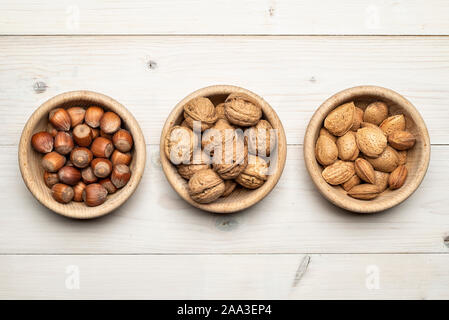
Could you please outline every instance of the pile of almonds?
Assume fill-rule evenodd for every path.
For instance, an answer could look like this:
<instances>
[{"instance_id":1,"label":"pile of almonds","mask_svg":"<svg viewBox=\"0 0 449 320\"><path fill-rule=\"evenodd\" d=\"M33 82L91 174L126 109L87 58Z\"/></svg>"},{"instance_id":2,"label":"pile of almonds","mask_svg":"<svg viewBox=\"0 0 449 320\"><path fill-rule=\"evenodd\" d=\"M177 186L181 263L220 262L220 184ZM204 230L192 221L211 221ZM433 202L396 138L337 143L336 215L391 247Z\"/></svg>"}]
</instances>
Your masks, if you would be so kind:
<instances>
[{"instance_id":1,"label":"pile of almonds","mask_svg":"<svg viewBox=\"0 0 449 320\"><path fill-rule=\"evenodd\" d=\"M41 163L45 171L43 176L45 184L51 189L51 194L56 201L66 204L72 201L80 202L84 201L87 206L98 206L105 202L108 194L112 194L127 184L131 176L129 165L132 158L131 151L133 144L133 137L127 130L121 129L122 119L115 113L110 111L106 112L100 107L92 106L86 109L80 107L62 108L56 108L49 113L49 122L46 130L33 134L31 141L32 147L38 152L44 154Z\"/></svg>"},{"instance_id":2,"label":"pile of almonds","mask_svg":"<svg viewBox=\"0 0 449 320\"><path fill-rule=\"evenodd\" d=\"M233 93L228 96L225 101L215 106L207 97L198 97L191 100L184 105L184 118L181 124L171 127L164 138L165 144L165 155L177 168L178 172L188 183L189 194L193 200L199 203L211 203L221 197L228 197L235 189L237 184L248 189L256 189L263 185L268 177L269 162L268 158L273 152L277 140L271 125L267 120L262 119L262 108L254 98L242 93ZM244 133L239 136L238 132Z\"/></svg>"},{"instance_id":3,"label":"pile of almonds","mask_svg":"<svg viewBox=\"0 0 449 320\"><path fill-rule=\"evenodd\" d=\"M381 101L376 101L368 104L365 110L356 106L354 102L345 103L329 113L324 121L324 126L320 131L315 148L315 155L318 162L324 167L322 175L326 182L332 185L341 185L348 195L354 198L367 200L373 199L388 188L392 190L402 187L405 182L408 173L406 165L407 150L414 146L416 139L412 133L406 131L406 121L403 114L391 115L387 104Z\"/></svg>"}]
</instances>

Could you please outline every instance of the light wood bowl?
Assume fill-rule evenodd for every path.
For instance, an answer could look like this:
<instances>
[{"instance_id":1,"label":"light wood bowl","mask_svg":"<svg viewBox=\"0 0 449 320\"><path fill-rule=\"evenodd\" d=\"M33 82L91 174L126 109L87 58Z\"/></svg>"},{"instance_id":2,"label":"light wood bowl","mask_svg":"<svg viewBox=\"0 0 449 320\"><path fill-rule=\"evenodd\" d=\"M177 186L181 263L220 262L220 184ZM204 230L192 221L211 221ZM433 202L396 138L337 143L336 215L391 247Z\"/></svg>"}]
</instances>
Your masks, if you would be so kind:
<instances>
[{"instance_id":1,"label":"light wood bowl","mask_svg":"<svg viewBox=\"0 0 449 320\"><path fill-rule=\"evenodd\" d=\"M401 95L389 89L375 86L360 86L341 91L328 99L320 106L312 117L306 131L304 142L304 158L307 169L313 181L322 195L335 205L350 211L362 213L370 213L382 211L396 206L405 200L418 188L426 173L430 158L430 141L428 132L424 121L419 113L413 105ZM408 150L407 161L408 176L404 185L399 189L392 191L388 189L372 200L360 200L352 198L339 186L330 186L323 178L321 174L323 169L315 157L315 146L320 130L323 126L324 119L333 109L342 104L353 100L356 105L364 109L368 103L377 100L384 101L389 106L390 114L404 114L406 121L406 130L414 134L417 140L415 146Z\"/></svg>"},{"instance_id":2,"label":"light wood bowl","mask_svg":"<svg viewBox=\"0 0 449 320\"><path fill-rule=\"evenodd\" d=\"M190 94L177 104L168 117L162 131L160 145L160 157L163 170L170 184L183 199L193 206L206 211L217 213L230 213L243 210L257 203L265 197L275 186L280 178L285 165L287 149L286 139L284 129L280 120L275 112L269 104L259 96L248 90L239 87L228 85L216 85L200 89ZM171 127L175 125L180 124L183 118L183 106L190 100L197 97L207 97L216 105L225 101L226 97L230 94L235 92L240 92L248 94L256 100L262 108L263 114L263 118L270 122L273 128L278 130L278 152L273 156L277 159L274 172L260 188L253 190L244 189L238 186L229 196L219 199L214 202L207 204L200 204L191 199L188 192L188 182L179 175L176 168L165 155L164 148L165 143L164 138Z\"/></svg>"},{"instance_id":3,"label":"light wood bowl","mask_svg":"<svg viewBox=\"0 0 449 320\"><path fill-rule=\"evenodd\" d=\"M24 182L36 199L49 209L64 216L79 219L88 219L102 216L114 210L124 203L132 194L136 189L140 181L145 168L146 156L146 150L144 138L141 130L137 122L133 116L123 105L109 97L102 94L88 91L75 91L64 93L56 96L43 103L30 117L23 130L19 146L19 165ZM132 150L133 157L130 166L132 173L131 178L127 184L112 195L108 195L107 199L102 205L95 207L89 207L82 203L72 201L68 204L63 204L59 203L52 198L50 189L44 184L43 177L44 170L41 165L41 160L43 156L34 150L31 145L31 138L34 133L41 131L45 131L48 121L48 115L51 110L58 107L68 108L74 106L87 107L92 105L96 105L116 113L122 118L122 127L126 128L132 134L134 142L134 146Z\"/></svg>"}]
</instances>

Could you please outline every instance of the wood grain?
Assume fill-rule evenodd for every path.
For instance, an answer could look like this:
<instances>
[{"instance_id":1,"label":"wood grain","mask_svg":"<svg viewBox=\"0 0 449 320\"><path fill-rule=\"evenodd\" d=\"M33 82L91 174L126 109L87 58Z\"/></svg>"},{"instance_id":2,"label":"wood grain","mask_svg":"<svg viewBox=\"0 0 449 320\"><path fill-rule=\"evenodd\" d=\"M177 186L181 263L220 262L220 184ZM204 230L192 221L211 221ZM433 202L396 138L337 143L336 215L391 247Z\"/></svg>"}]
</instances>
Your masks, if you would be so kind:
<instances>
[{"instance_id":1,"label":"wood grain","mask_svg":"<svg viewBox=\"0 0 449 320\"><path fill-rule=\"evenodd\" d=\"M184 1L180 0L160 1L134 0L130 1L84 0L54 2L50 0L39 1L35 0L23 0L3 2L0 14L0 34L52 35L57 34L244 34L355 34L440 35L449 34L449 4L444 0L423 1L415 0L348 0L341 2L330 0L312 1L279 0L215 1L212 6L209 1Z\"/></svg>"},{"instance_id":2,"label":"wood grain","mask_svg":"<svg viewBox=\"0 0 449 320\"><path fill-rule=\"evenodd\" d=\"M358 85L369 84L379 85L396 91L411 101L422 115L428 127L432 144L444 144L449 142L447 102L449 98L449 42L447 37L203 37L101 37L0 37L0 118L9 120L0 128L0 145L13 145L18 143L20 133L32 112L44 101L59 93L72 90L87 89L103 93L119 101L138 119L147 142L154 144L159 143L161 129L171 109L185 96L196 89L215 84L234 84L256 92L274 108L283 123L289 144L302 144L307 124L316 108L326 99L340 90ZM39 82L44 83L48 87L32 88ZM153 60L152 68L147 64Z\"/></svg>"},{"instance_id":3,"label":"wood grain","mask_svg":"<svg viewBox=\"0 0 449 320\"><path fill-rule=\"evenodd\" d=\"M0 219L0 254L27 253L83 254L121 253L331 253L449 253L449 247L444 244L444 239L449 236L449 218L447 211L449 200L445 192L438 192L447 188L449 148L445 146L433 146L431 162L428 172L419 189L406 201L393 209L374 215L353 214L337 208L324 199L311 181L304 165L302 146L289 146L284 172L278 184L268 196L253 207L237 214L223 215L212 214L195 209L180 198L167 182L159 162L159 145L149 145L147 149L148 156L147 167L141 182L134 194L120 209L104 217L90 221L74 221L57 215L40 205L29 192L21 180L16 160L17 147L0 147L0 170L3 174L0 185L4 192L0 193L1 212Z\"/></svg>"},{"instance_id":4,"label":"wood grain","mask_svg":"<svg viewBox=\"0 0 449 320\"><path fill-rule=\"evenodd\" d=\"M166 255L70 256L47 255L43 256L0 256L0 299L6 299L449 299L449 255L384 254L378 255L325 255Z\"/></svg>"}]
</instances>

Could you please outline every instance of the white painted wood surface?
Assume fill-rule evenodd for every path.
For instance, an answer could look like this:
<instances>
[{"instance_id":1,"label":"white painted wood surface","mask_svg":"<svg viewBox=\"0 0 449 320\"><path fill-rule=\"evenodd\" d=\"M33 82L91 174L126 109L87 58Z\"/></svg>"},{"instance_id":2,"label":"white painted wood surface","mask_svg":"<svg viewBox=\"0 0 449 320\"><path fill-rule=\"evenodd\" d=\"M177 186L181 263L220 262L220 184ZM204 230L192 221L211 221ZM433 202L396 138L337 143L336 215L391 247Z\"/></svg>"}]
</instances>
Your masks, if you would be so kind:
<instances>
[{"instance_id":1,"label":"white painted wood surface","mask_svg":"<svg viewBox=\"0 0 449 320\"><path fill-rule=\"evenodd\" d=\"M179 0L149 1L141 0L123 1L102 0L98 1L82 0L61 1L43 0L18 0L14 1L2 1L0 13L0 34L7 34L152 34L256 34L260 35L273 34L352 34L441 35L449 34L449 3L444 0L423 1L419 0L348 0L344 1L324 0L317 1L313 0L214 0L210 1L200 0L187 1Z\"/></svg>"},{"instance_id":2,"label":"white painted wood surface","mask_svg":"<svg viewBox=\"0 0 449 320\"><path fill-rule=\"evenodd\" d=\"M59 299L252 299L448 299L449 273L449 255L428 254L424 255L415 254L369 255L347 254L325 255L142 255L87 256L83 255L7 256L0 256L0 298Z\"/></svg>"},{"instance_id":3,"label":"white painted wood surface","mask_svg":"<svg viewBox=\"0 0 449 320\"><path fill-rule=\"evenodd\" d=\"M0 120L0 173L0 298L211 298L325 298L386 298L449 299L449 199L447 195L449 148L449 20L449 3L443 0L423 1L330 1L156 1L83 1L59 2L24 0L2 1L0 13ZM104 93L124 103L140 122L148 144L148 161L144 177L136 193L121 209L103 218L90 221L74 221L59 216L42 207L27 190L21 179L17 163L17 144L25 122L37 106L58 93L85 88ZM176 103L192 91L211 84L233 84L245 87L261 95L276 109L285 127L289 146L285 171L277 187L262 203L241 213L223 216L197 211L181 200L167 183L158 162L158 141L165 118ZM355 215L336 208L321 197L309 179L302 158L302 141L309 118L320 103L338 90L361 84L373 84L388 87L404 95L419 109L427 124L433 146L429 171L420 188L409 200L394 209L376 215ZM81 289L67 290L67 266L79 267ZM366 284L374 269L379 271L379 289L369 290ZM307 268L299 267L306 256L311 259Z\"/></svg>"}]
</instances>

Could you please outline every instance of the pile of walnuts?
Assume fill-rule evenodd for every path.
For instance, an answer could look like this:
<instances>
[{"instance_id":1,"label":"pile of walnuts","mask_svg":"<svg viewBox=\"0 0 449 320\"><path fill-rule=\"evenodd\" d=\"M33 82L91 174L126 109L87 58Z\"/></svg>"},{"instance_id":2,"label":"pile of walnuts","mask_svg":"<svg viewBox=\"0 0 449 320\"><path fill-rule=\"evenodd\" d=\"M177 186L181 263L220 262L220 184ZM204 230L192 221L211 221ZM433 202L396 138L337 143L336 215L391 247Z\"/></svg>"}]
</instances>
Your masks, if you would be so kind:
<instances>
[{"instance_id":1,"label":"pile of walnuts","mask_svg":"<svg viewBox=\"0 0 449 320\"><path fill-rule=\"evenodd\" d=\"M164 139L165 143L164 148L166 157L176 166L179 174L188 181L188 188L191 198L198 203L210 203L221 197L228 197L238 185L248 189L256 189L263 185L268 177L269 162L267 158L273 153L277 139L271 124L266 120L262 119L262 108L255 99L243 93L231 93L224 102L215 106L207 97L196 97L184 105L184 118L181 124L171 127Z\"/></svg>"}]
</instances>

